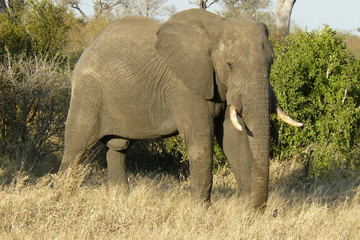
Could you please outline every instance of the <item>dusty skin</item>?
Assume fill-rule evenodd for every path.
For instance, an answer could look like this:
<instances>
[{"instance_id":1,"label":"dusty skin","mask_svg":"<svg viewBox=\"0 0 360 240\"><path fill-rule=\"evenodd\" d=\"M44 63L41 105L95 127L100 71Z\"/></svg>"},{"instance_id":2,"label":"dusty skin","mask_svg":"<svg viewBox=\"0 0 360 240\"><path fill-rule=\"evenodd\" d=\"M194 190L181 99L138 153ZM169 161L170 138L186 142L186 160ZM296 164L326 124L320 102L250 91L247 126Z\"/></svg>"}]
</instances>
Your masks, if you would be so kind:
<instances>
[{"instance_id":1,"label":"dusty skin","mask_svg":"<svg viewBox=\"0 0 360 240\"><path fill-rule=\"evenodd\" d=\"M212 239L360 239L360 179L345 180L338 176L316 182L299 180L298 172L302 172L300 166L283 163L271 162L271 186L269 194L268 206L263 214L255 214L247 200L235 198L236 183L231 174L223 171L215 175L212 206L208 209L191 201L188 181L179 182L170 177L155 175L151 177L130 176L130 186L132 190L128 197L115 188L108 189L103 183L106 179L105 174L82 166L71 171L66 175L48 175L40 179L34 184L29 184L26 176L18 175L10 185L2 185L0 192L0 239L97 239L152 239L156 240L177 239L207 240Z\"/></svg>"}]
</instances>

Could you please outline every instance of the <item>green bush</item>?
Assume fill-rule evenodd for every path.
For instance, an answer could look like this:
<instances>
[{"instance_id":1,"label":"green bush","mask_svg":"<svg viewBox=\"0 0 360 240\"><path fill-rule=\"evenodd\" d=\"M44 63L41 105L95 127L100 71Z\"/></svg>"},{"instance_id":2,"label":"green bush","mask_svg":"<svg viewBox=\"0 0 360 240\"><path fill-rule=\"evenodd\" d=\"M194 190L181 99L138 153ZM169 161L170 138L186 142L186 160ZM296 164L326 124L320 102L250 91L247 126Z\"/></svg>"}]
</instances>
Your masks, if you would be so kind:
<instances>
[{"instance_id":1,"label":"green bush","mask_svg":"<svg viewBox=\"0 0 360 240\"><path fill-rule=\"evenodd\" d=\"M304 160L311 176L318 176L327 171L334 168L351 169L360 169L360 163L359 156L356 156L356 150L359 146L359 140L360 106L360 63L350 55L342 37L337 36L335 31L326 26L323 30L308 32L299 30L286 38L284 42L275 44L275 59L271 74L271 81L281 106L294 118L304 123L304 128L296 128L284 125L276 121L273 125L273 130L272 154L283 160L296 158Z\"/></svg>"},{"instance_id":2,"label":"green bush","mask_svg":"<svg viewBox=\"0 0 360 240\"><path fill-rule=\"evenodd\" d=\"M56 5L51 0L30 0L25 3L23 7L16 9L16 11L6 12L0 14L0 55L4 56L8 52L13 55L19 55L23 54L30 55L36 55L40 54L44 56L51 57L58 56L61 51L65 48L68 40L68 34L70 27L76 23L76 18L63 7Z\"/></svg>"},{"instance_id":3,"label":"green bush","mask_svg":"<svg viewBox=\"0 0 360 240\"><path fill-rule=\"evenodd\" d=\"M2 13L0 16L0 56L6 55L6 50L12 54L16 54L16 55L24 53L29 53L31 50L31 38L27 31L25 27L20 20L20 16L16 15L9 15L6 13Z\"/></svg>"},{"instance_id":4,"label":"green bush","mask_svg":"<svg viewBox=\"0 0 360 240\"><path fill-rule=\"evenodd\" d=\"M26 24L26 28L32 40L32 52L38 53L49 56L54 56L60 52L65 46L67 41L67 35L70 28L69 21L71 17L67 12L66 8L62 6L56 5L51 1L47 0L30 0L28 3L28 8L24 16Z\"/></svg>"}]
</instances>

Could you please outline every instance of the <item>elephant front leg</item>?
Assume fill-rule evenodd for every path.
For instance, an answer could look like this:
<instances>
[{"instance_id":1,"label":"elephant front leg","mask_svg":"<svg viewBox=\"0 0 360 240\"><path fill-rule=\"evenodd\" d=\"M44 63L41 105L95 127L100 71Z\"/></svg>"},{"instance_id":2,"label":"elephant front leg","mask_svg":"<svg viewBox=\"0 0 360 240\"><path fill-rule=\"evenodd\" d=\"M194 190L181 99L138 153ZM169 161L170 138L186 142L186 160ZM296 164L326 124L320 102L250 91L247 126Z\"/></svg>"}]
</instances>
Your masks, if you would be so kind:
<instances>
[{"instance_id":1,"label":"elephant front leg","mask_svg":"<svg viewBox=\"0 0 360 240\"><path fill-rule=\"evenodd\" d=\"M191 193L193 198L202 202L210 203L211 196L211 192L213 180L212 173L212 166L213 144L213 139L212 134L208 133L210 134L192 136L186 139L187 151L189 157L190 171L190 175Z\"/></svg>"},{"instance_id":2,"label":"elephant front leg","mask_svg":"<svg viewBox=\"0 0 360 240\"><path fill-rule=\"evenodd\" d=\"M180 135L184 140L186 145L190 168L190 178L191 192L192 196L195 200L209 204L211 199L211 190L213 181L212 172L213 149L214 133L214 120L209 103L200 97L185 89L185 95L180 94L175 105L171 106L173 117L176 123L177 128Z\"/></svg>"}]
</instances>

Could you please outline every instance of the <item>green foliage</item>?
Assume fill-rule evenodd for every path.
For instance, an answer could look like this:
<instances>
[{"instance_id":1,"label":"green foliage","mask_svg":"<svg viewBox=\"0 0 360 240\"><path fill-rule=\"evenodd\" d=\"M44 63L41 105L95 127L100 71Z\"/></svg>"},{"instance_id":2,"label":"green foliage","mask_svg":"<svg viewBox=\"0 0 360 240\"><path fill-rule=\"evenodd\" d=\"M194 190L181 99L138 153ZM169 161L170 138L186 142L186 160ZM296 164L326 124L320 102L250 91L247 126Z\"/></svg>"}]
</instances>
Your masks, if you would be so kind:
<instances>
[{"instance_id":1,"label":"green foliage","mask_svg":"<svg viewBox=\"0 0 360 240\"><path fill-rule=\"evenodd\" d=\"M285 126L275 121L273 132L276 138L272 145L272 153L282 159L291 159L295 157L308 161L311 176L317 176L332 168L360 169L360 159L354 155L360 137L355 134L359 132L360 114L360 62L353 58L349 53L342 37L338 37L335 31L326 26L323 30L310 32L300 31L287 37L283 43L275 44L275 60L271 73L271 81L278 98L279 104L294 118L304 122L304 128L296 128L289 126Z\"/></svg>"},{"instance_id":2,"label":"green foliage","mask_svg":"<svg viewBox=\"0 0 360 240\"><path fill-rule=\"evenodd\" d=\"M0 16L0 56L6 55L6 50L13 54L20 54L24 52L27 53L31 51L31 37L27 32L25 27L20 20L20 16L15 15L9 15L3 12Z\"/></svg>"},{"instance_id":3,"label":"green foliage","mask_svg":"<svg viewBox=\"0 0 360 240\"><path fill-rule=\"evenodd\" d=\"M53 57L59 54L66 45L68 37L68 32L71 26L76 20L71 14L67 12L66 8L61 6L55 5L51 0L30 0L25 3L24 7L18 9L17 11L7 12L0 14L0 55L4 56L9 52L10 54L21 55L21 54L32 55L40 54L44 56Z\"/></svg>"},{"instance_id":4,"label":"green foliage","mask_svg":"<svg viewBox=\"0 0 360 240\"><path fill-rule=\"evenodd\" d=\"M62 50L65 46L67 39L67 33L70 27L68 21L71 16L67 12L65 7L59 6L48 0L30 0L28 3L28 9L24 15L24 17L26 24L26 28L32 40L32 52L44 54L42 55L54 56Z\"/></svg>"}]
</instances>

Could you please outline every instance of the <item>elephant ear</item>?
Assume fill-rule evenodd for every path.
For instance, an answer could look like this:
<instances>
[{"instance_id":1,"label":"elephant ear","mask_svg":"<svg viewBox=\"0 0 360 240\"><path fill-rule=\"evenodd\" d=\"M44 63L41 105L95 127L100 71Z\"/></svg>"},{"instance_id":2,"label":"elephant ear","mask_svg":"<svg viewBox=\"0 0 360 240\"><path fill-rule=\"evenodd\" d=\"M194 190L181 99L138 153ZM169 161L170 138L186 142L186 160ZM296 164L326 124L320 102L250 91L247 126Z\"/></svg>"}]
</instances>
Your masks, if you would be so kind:
<instances>
[{"instance_id":1,"label":"elephant ear","mask_svg":"<svg viewBox=\"0 0 360 240\"><path fill-rule=\"evenodd\" d=\"M214 89L214 70L211 58L211 52L216 36L216 30L217 26L223 19L217 15L200 9L191 9L179 13L175 15L162 25L157 34L158 38L156 45L158 54L162 57L173 72L185 85L206 99L213 99Z\"/></svg>"}]
</instances>

